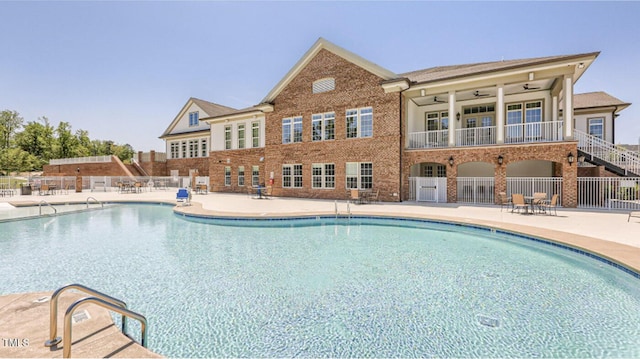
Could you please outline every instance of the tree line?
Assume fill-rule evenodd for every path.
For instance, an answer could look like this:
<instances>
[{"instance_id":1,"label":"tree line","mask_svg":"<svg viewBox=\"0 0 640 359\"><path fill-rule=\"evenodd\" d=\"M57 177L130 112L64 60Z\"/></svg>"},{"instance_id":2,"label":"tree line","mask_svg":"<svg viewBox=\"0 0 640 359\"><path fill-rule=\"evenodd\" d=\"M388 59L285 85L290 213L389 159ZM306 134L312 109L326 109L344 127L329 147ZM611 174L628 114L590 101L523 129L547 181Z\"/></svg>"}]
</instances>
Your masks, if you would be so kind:
<instances>
[{"instance_id":1,"label":"tree line","mask_svg":"<svg viewBox=\"0 0 640 359\"><path fill-rule=\"evenodd\" d=\"M94 156L115 155L123 161L131 160L135 150L128 144L121 145L109 140L91 140L88 131L80 129L73 133L71 125L67 122L60 122L57 127L52 126L47 117L40 117L35 121L25 122L17 111L5 110L0 113L0 173L39 171L52 159Z\"/></svg>"}]
</instances>

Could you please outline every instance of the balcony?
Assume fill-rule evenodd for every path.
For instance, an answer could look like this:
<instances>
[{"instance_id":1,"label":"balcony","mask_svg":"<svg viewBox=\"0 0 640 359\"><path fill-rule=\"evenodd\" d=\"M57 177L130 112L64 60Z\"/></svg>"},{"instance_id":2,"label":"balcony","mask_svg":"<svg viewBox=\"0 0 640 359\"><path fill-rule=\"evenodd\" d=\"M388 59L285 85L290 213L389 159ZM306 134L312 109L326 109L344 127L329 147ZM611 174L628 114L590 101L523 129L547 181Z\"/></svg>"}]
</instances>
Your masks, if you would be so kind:
<instances>
[{"instance_id":1,"label":"balcony","mask_svg":"<svg viewBox=\"0 0 640 359\"><path fill-rule=\"evenodd\" d=\"M563 121L548 121L519 124L504 125L504 138L502 142L506 144L535 143L538 142L559 142L564 140L563 131ZM497 131L497 126L480 127L459 129L455 129L455 147L482 146L498 144ZM413 132L409 133L409 149L440 148L449 147L449 130L438 130L434 131Z\"/></svg>"}]
</instances>

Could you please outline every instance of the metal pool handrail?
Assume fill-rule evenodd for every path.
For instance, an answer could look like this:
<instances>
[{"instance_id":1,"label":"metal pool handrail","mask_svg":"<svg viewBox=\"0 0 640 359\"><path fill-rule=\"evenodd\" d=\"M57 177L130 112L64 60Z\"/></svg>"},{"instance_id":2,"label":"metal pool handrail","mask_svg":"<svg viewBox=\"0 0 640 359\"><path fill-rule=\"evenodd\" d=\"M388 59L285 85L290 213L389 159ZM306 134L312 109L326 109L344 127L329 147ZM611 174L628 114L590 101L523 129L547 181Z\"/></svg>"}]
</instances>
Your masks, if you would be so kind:
<instances>
[{"instance_id":1,"label":"metal pool handrail","mask_svg":"<svg viewBox=\"0 0 640 359\"><path fill-rule=\"evenodd\" d=\"M96 202L100 204L103 209L104 207L104 203L100 201L95 198L90 196L91 197L87 197L86 202L86 208L89 208L89 200L92 199Z\"/></svg>"},{"instance_id":2,"label":"metal pool handrail","mask_svg":"<svg viewBox=\"0 0 640 359\"><path fill-rule=\"evenodd\" d=\"M103 307L107 309L118 313L122 315L124 324L124 318L130 317L141 322L141 345L146 348L147 334L146 330L147 326L147 319L142 315L99 298L93 297L87 297L79 300L72 304L66 311L64 321L64 327L63 358L69 358L71 354L72 334L72 317L75 310L82 305L88 303L92 303Z\"/></svg>"},{"instance_id":3,"label":"metal pool handrail","mask_svg":"<svg viewBox=\"0 0 640 359\"><path fill-rule=\"evenodd\" d=\"M54 210L54 214L57 214L57 209L45 200L41 200L39 203L39 215L42 216L42 204L45 204L50 207Z\"/></svg>"},{"instance_id":4,"label":"metal pool handrail","mask_svg":"<svg viewBox=\"0 0 640 359\"><path fill-rule=\"evenodd\" d=\"M76 289L102 299L122 308L126 309L126 303L120 300L80 284L69 284L69 285L59 288L52 294L50 302L50 333L49 340L45 341L45 347L51 347L57 345L62 341L62 337L57 337L57 327L58 299L61 294L67 290L72 289ZM122 318L122 332L126 334L126 317L123 313Z\"/></svg>"}]
</instances>

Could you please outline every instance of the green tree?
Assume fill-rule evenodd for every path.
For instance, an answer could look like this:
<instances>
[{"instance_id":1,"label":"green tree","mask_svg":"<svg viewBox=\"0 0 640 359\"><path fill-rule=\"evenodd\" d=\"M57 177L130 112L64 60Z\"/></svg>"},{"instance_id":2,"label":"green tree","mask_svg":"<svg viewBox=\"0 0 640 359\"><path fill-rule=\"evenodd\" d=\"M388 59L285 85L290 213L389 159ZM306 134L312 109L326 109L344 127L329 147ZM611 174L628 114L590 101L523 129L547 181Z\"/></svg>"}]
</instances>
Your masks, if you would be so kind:
<instances>
[{"instance_id":1,"label":"green tree","mask_svg":"<svg viewBox=\"0 0 640 359\"><path fill-rule=\"evenodd\" d=\"M113 145L112 148L113 152L112 154L116 156L122 161L128 163L129 163L135 152L133 148L133 147L128 144L124 144L126 145Z\"/></svg>"},{"instance_id":2,"label":"green tree","mask_svg":"<svg viewBox=\"0 0 640 359\"><path fill-rule=\"evenodd\" d=\"M5 110L0 113L0 149L9 149L12 145L12 141L16 133L22 126L23 122L23 118L19 116L18 112L9 110Z\"/></svg>"},{"instance_id":3,"label":"green tree","mask_svg":"<svg viewBox=\"0 0 640 359\"><path fill-rule=\"evenodd\" d=\"M50 124L46 117L42 117L36 121L28 122L23 131L15 135L16 145L24 151L33 155L39 159L41 163L47 163L54 155L53 150L55 139L53 135L54 133L54 129Z\"/></svg>"},{"instance_id":4,"label":"green tree","mask_svg":"<svg viewBox=\"0 0 640 359\"><path fill-rule=\"evenodd\" d=\"M0 168L8 173L15 172L21 172L30 171L33 169L38 169L42 168L42 162L35 156L19 148L12 148L0 150Z\"/></svg>"},{"instance_id":5,"label":"green tree","mask_svg":"<svg viewBox=\"0 0 640 359\"><path fill-rule=\"evenodd\" d=\"M78 139L72 134L71 129L71 125L67 122L63 122L61 121L55 131L57 136L56 147L56 158L71 158L77 156Z\"/></svg>"}]
</instances>

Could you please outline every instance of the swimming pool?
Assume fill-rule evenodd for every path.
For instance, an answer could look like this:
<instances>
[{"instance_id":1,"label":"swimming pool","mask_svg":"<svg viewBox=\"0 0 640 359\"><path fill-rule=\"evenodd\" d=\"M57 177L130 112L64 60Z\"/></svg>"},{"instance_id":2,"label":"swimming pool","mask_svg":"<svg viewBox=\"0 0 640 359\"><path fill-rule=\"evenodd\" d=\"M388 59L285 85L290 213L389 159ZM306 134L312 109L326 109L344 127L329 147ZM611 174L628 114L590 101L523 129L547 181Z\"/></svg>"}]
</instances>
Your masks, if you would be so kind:
<instances>
[{"instance_id":1,"label":"swimming pool","mask_svg":"<svg viewBox=\"0 0 640 359\"><path fill-rule=\"evenodd\" d=\"M0 224L0 294L54 289L76 281L127 301L130 308L145 315L149 321L149 348L169 357L474 357L639 357L640 351L640 286L637 278L593 258L518 237L483 230L424 222L369 219L336 220L332 219L248 222L231 221L229 227L176 217L168 206L128 205L80 214Z\"/></svg>"}]
</instances>

